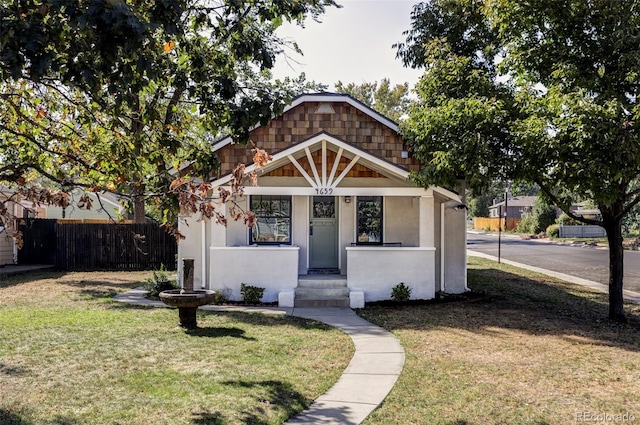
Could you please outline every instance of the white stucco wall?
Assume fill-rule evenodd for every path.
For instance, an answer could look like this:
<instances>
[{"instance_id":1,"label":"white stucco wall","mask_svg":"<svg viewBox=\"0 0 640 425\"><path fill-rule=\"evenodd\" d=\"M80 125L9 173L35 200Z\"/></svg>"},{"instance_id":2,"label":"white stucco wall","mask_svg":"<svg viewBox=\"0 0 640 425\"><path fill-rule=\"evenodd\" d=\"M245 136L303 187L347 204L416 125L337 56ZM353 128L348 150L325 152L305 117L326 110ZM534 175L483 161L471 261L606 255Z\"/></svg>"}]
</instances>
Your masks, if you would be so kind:
<instances>
[{"instance_id":1,"label":"white stucco wall","mask_svg":"<svg viewBox=\"0 0 640 425\"><path fill-rule=\"evenodd\" d=\"M310 204L309 197L305 196L293 196L292 199L292 245L299 247L298 270L298 274L306 274L308 266L308 246L309 212Z\"/></svg>"},{"instance_id":2,"label":"white stucco wall","mask_svg":"<svg viewBox=\"0 0 640 425\"><path fill-rule=\"evenodd\" d=\"M211 272L209 289L229 291L232 300L241 300L240 287L242 283L265 288L263 302L273 302L278 300L278 292L285 290L292 290L298 285L298 264L299 248L290 246L247 246L243 247L210 247L211 261Z\"/></svg>"},{"instance_id":3,"label":"white stucco wall","mask_svg":"<svg viewBox=\"0 0 640 425\"><path fill-rule=\"evenodd\" d=\"M435 297L435 248L429 247L371 247L359 246L346 248L349 266L347 273L348 286L354 290L363 290L365 294L365 301L377 301L390 299L392 288L402 282L412 289L411 299L431 299Z\"/></svg>"},{"instance_id":4,"label":"white stucco wall","mask_svg":"<svg viewBox=\"0 0 640 425\"><path fill-rule=\"evenodd\" d=\"M196 217L183 217L179 222L178 227L179 231L186 237L178 242L178 284L181 285L182 281L182 261L185 257L194 259L194 288L200 288L204 286L206 279L202 274L202 251L202 245L204 242L202 236L203 231L201 222L198 222Z\"/></svg>"},{"instance_id":5,"label":"white stucco wall","mask_svg":"<svg viewBox=\"0 0 640 425\"><path fill-rule=\"evenodd\" d=\"M441 274L442 260L442 236L441 213L442 210L441 203L446 200L438 196L434 196L433 216L429 222L432 227L433 225L433 233L434 245L436 249L435 258L435 267L436 291L442 290Z\"/></svg>"},{"instance_id":6,"label":"white stucco wall","mask_svg":"<svg viewBox=\"0 0 640 425\"><path fill-rule=\"evenodd\" d=\"M227 216L228 222L226 228L226 246L247 246L249 239L249 231L242 218L236 222L229 216ZM249 200L247 196L236 199L236 203L245 211L249 210L248 206ZM214 243L213 246L225 246L225 245ZM228 204L227 211L229 211L230 207Z\"/></svg>"},{"instance_id":7,"label":"white stucco wall","mask_svg":"<svg viewBox=\"0 0 640 425\"><path fill-rule=\"evenodd\" d=\"M443 264L442 276L443 286L442 290L447 293L459 294L467 291L466 246L466 209L455 209L454 207L461 204L456 201L449 201L441 204L442 214L444 218L443 225L443 230L441 234L443 246L442 250L444 259Z\"/></svg>"},{"instance_id":8,"label":"white stucco wall","mask_svg":"<svg viewBox=\"0 0 640 425\"><path fill-rule=\"evenodd\" d=\"M403 247L414 247L419 246L419 198L411 197L386 197L384 205L384 242L401 242Z\"/></svg>"},{"instance_id":9,"label":"white stucco wall","mask_svg":"<svg viewBox=\"0 0 640 425\"><path fill-rule=\"evenodd\" d=\"M351 246L351 243L356 241L355 232L355 197L351 197L351 201L348 203L345 202L345 196L338 197L339 207L339 244L340 267L342 276L347 274L348 265L346 248Z\"/></svg>"}]
</instances>

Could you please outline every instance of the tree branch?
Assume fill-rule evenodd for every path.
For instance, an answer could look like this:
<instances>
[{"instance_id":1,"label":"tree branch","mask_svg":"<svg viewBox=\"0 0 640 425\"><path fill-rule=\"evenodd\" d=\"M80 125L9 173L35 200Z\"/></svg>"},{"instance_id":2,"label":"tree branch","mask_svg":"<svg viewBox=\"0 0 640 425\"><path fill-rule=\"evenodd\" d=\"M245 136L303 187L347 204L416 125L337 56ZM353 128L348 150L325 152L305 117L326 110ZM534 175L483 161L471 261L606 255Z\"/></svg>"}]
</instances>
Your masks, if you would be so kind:
<instances>
[{"instance_id":1,"label":"tree branch","mask_svg":"<svg viewBox=\"0 0 640 425\"><path fill-rule=\"evenodd\" d=\"M534 181L540 188L549 199L558 207L571 218L582 223L590 225L595 225L602 226L602 224L599 220L588 219L578 215L574 214L570 209L566 209L562 207L559 199L540 179L534 179Z\"/></svg>"}]
</instances>

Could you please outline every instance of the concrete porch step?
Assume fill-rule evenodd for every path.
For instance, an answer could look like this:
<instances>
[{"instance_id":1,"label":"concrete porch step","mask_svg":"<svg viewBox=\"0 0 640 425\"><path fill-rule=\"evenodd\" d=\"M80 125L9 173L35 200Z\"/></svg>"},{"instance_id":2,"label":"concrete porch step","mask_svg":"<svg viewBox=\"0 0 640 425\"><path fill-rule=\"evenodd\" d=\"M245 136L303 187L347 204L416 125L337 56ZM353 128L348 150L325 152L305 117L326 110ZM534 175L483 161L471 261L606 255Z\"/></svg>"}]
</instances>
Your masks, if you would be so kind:
<instances>
[{"instance_id":1,"label":"concrete porch step","mask_svg":"<svg viewBox=\"0 0 640 425\"><path fill-rule=\"evenodd\" d=\"M311 308L338 307L350 307L350 301L348 297L344 298L336 298L333 297L329 298L325 298L303 299L295 298L295 307L302 308L302 307Z\"/></svg>"},{"instance_id":2,"label":"concrete porch step","mask_svg":"<svg viewBox=\"0 0 640 425\"><path fill-rule=\"evenodd\" d=\"M321 280L309 279L298 279L298 288L315 288L319 289L342 288L347 288L347 279L325 279Z\"/></svg>"},{"instance_id":3,"label":"concrete porch step","mask_svg":"<svg viewBox=\"0 0 640 425\"><path fill-rule=\"evenodd\" d=\"M347 286L347 279L339 275L305 275L299 277L298 286L295 290L295 300L294 302L296 307L349 307L350 303L349 293L351 292Z\"/></svg>"},{"instance_id":4,"label":"concrete porch step","mask_svg":"<svg viewBox=\"0 0 640 425\"><path fill-rule=\"evenodd\" d=\"M308 299L321 298L325 298L338 297L338 298L349 297L349 289L345 286L343 287L328 287L324 288L310 287L299 287L295 289L296 299L301 298Z\"/></svg>"}]
</instances>

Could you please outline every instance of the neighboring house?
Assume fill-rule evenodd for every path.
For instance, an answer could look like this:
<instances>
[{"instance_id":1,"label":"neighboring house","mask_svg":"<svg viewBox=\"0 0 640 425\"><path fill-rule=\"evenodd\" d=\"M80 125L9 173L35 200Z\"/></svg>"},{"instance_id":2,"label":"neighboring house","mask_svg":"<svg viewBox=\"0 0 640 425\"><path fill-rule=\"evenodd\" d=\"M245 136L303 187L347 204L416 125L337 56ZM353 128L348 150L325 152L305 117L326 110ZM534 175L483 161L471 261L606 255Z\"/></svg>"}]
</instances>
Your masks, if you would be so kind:
<instances>
[{"instance_id":1,"label":"neighboring house","mask_svg":"<svg viewBox=\"0 0 640 425\"><path fill-rule=\"evenodd\" d=\"M121 218L126 219L130 218L124 207L116 195L109 193L102 193L86 192L90 199L92 204L91 208L79 207L78 204L81 196L86 193L81 190L77 189L69 192L70 198L70 205L64 209L58 206L48 205L42 214L38 214L37 218L59 219L82 220L117 220Z\"/></svg>"},{"instance_id":2,"label":"neighboring house","mask_svg":"<svg viewBox=\"0 0 640 425\"><path fill-rule=\"evenodd\" d=\"M408 147L399 134L397 124L348 95L323 93L297 97L282 115L251 131L250 140L273 156L273 160L259 172L258 187L246 187L239 205L254 212L260 217L253 230L230 219L227 227L189 216L179 229L187 237L179 243L179 266L184 258L193 258L195 262L194 282L197 287L229 291L233 299L240 299L240 285L244 283L265 288L264 302L278 301L281 306L299 305L308 292L329 285L343 286L349 295L351 307L363 307L365 301L389 300L392 288L402 282L412 288L412 299L432 299L437 292L460 293L466 291L466 210L459 195L441 187L419 188L408 180L410 171L419 169L420 164L408 154ZM247 163L247 173L253 170L251 146L234 145L229 137L213 144L221 165L221 171L214 184L226 187L230 181L230 172L237 163ZM315 279L316 273L331 274L322 276L326 281Z\"/></svg>"},{"instance_id":3,"label":"neighboring house","mask_svg":"<svg viewBox=\"0 0 640 425\"><path fill-rule=\"evenodd\" d=\"M531 212L538 197L536 196L516 196L508 198L506 204L507 214L507 218L516 218L518 219ZM505 208L505 202L503 198L500 203L496 198L493 204L489 208L490 217L495 218L499 217L504 218Z\"/></svg>"},{"instance_id":4,"label":"neighboring house","mask_svg":"<svg viewBox=\"0 0 640 425\"><path fill-rule=\"evenodd\" d=\"M521 218L525 215L531 213L538 198L538 196L517 196L508 198L507 203L507 218ZM587 202L573 203L570 209L573 213L590 218L595 218L600 215L600 211L597 209L585 209ZM505 205L505 200L498 202L498 199L494 199L494 204L489 207L490 216L491 218L504 217ZM560 208L557 208L556 215L559 218L563 212Z\"/></svg>"},{"instance_id":5,"label":"neighboring house","mask_svg":"<svg viewBox=\"0 0 640 425\"><path fill-rule=\"evenodd\" d=\"M31 202L22 200L19 202L15 202L15 192L5 187L0 187L0 201L5 208L7 208L9 215L16 218L26 218L33 217L38 213L42 213L44 209L40 207L35 208ZM14 239L12 235L15 230L14 221L7 226L0 218L0 266L16 263L17 257L17 247Z\"/></svg>"}]
</instances>

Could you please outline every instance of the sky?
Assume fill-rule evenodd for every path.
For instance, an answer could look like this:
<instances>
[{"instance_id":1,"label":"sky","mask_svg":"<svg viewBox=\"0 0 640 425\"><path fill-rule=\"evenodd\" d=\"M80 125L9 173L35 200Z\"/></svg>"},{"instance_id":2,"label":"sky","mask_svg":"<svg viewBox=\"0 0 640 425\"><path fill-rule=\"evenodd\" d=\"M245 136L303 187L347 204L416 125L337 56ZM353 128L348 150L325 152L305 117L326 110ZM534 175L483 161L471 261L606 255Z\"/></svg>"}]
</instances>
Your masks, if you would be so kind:
<instances>
[{"instance_id":1,"label":"sky","mask_svg":"<svg viewBox=\"0 0 640 425\"><path fill-rule=\"evenodd\" d=\"M273 71L276 78L288 76L294 77L304 72L308 81L314 80L327 85L329 91L333 91L336 82L361 84L365 82L379 81L384 78L389 78L392 85L408 82L411 88L418 80L422 72L402 67L401 61L395 58L396 52L391 46L395 43L405 41L402 32L410 28L410 15L413 5L418 1L406 0L337 0L343 7L339 9L334 7L328 8L325 14L320 17L321 24L307 18L305 28L286 23L276 32L282 37L295 40L305 56L301 56L292 51L287 52L288 58L280 56Z\"/></svg>"}]
</instances>

